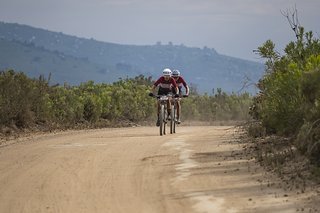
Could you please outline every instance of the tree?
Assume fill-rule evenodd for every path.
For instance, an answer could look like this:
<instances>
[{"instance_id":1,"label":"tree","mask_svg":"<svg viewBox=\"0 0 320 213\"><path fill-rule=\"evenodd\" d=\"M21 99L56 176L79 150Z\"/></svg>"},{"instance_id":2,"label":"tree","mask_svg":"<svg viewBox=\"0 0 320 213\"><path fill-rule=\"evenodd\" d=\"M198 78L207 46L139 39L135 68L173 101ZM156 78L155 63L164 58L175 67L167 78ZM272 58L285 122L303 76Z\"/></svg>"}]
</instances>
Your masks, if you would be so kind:
<instances>
[{"instance_id":1,"label":"tree","mask_svg":"<svg viewBox=\"0 0 320 213\"><path fill-rule=\"evenodd\" d=\"M320 42L318 38L314 38L312 31L306 32L299 22L297 8L293 11L281 12L287 19L291 28L295 32L296 40L289 42L285 49L285 54L282 56L276 51L274 43L270 40L266 41L257 51L261 57L266 59L266 72L262 79L259 80L258 86L260 90L259 95L254 98L253 113L256 119L259 119L269 134L271 133L289 136L296 139L296 143L298 148L306 153L314 160L320 164L319 159L315 157L320 155L320 146L319 142L320 134L320 88L319 84L320 78Z\"/></svg>"}]
</instances>

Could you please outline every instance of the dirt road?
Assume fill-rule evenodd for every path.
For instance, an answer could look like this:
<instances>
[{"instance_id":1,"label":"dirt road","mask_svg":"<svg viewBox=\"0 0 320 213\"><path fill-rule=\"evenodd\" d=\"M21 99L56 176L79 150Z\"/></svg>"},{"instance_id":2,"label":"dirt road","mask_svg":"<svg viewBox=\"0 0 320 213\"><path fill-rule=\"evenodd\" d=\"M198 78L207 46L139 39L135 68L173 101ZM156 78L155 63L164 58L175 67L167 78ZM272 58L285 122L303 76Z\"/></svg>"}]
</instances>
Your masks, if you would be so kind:
<instances>
[{"instance_id":1,"label":"dirt road","mask_svg":"<svg viewBox=\"0 0 320 213\"><path fill-rule=\"evenodd\" d=\"M248 160L241 151L243 144L235 143L236 131L231 127L179 127L179 133L173 135L159 136L156 127L141 127L137 128L109 129L70 132L33 137L16 143L0 147L0 213L31 212L54 212L71 213L75 212L140 213L183 213L270 212L294 212L305 210L305 204L310 194L299 194L291 192L286 192L277 187L277 183L266 180L262 169L255 164L253 160Z\"/></svg>"}]
</instances>

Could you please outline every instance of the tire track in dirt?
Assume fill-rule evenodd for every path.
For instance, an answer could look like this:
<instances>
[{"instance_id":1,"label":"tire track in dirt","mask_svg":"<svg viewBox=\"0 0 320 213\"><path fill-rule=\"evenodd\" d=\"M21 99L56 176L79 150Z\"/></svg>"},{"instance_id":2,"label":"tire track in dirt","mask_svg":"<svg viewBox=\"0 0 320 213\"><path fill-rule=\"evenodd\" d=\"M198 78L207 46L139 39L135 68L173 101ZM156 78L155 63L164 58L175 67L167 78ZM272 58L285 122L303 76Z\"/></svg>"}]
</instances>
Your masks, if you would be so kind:
<instances>
[{"instance_id":1,"label":"tire track in dirt","mask_svg":"<svg viewBox=\"0 0 320 213\"><path fill-rule=\"evenodd\" d=\"M163 144L164 147L168 147L178 152L179 156L180 163L175 166L176 174L175 178L170 182L174 187L178 183L186 181L191 174L193 168L199 167L199 165L196 161L191 158L195 150L189 149L190 145L186 141L182 135L178 137L173 139ZM185 197L189 198L192 203L194 203L192 207L196 212L203 213L203 212L210 213L235 213L237 212L234 208L226 209L223 206L224 202L225 202L223 198L216 198L212 196L208 196L203 193L185 193Z\"/></svg>"}]
</instances>

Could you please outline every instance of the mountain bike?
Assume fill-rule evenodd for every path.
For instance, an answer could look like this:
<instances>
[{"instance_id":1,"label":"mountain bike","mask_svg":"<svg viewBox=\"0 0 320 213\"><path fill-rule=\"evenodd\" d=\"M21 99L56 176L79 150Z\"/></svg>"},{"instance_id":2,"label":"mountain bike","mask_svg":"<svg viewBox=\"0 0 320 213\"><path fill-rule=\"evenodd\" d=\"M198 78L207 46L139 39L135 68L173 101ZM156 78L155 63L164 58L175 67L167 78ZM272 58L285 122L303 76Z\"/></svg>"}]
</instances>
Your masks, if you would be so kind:
<instances>
[{"instance_id":1,"label":"mountain bike","mask_svg":"<svg viewBox=\"0 0 320 213\"><path fill-rule=\"evenodd\" d=\"M160 136L167 134L166 133L166 125L168 121L167 102L168 104L169 98L172 95L158 95L148 94L152 97L155 97L159 103L160 107L159 117L160 125L159 124ZM170 122L170 126L172 125L173 119L171 119Z\"/></svg>"},{"instance_id":2,"label":"mountain bike","mask_svg":"<svg viewBox=\"0 0 320 213\"><path fill-rule=\"evenodd\" d=\"M178 123L177 116L177 102L181 100L183 96L184 98L189 96L185 95L182 95L182 97L173 97L172 101L171 102L171 115L170 132L171 134L176 133L176 124L178 124L177 121ZM181 116L181 111L180 113L180 118Z\"/></svg>"}]
</instances>

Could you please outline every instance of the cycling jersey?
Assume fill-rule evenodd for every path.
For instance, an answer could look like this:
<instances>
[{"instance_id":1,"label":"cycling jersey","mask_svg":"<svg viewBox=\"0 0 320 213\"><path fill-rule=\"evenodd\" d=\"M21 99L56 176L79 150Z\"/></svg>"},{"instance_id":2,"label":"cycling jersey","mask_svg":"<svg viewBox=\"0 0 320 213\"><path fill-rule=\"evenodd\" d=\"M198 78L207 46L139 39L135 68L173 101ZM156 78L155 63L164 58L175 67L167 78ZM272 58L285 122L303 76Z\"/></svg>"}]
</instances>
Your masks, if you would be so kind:
<instances>
[{"instance_id":1,"label":"cycling jersey","mask_svg":"<svg viewBox=\"0 0 320 213\"><path fill-rule=\"evenodd\" d=\"M186 89L187 85L185 81L182 76L179 76L177 80L176 78L175 80L179 89L183 88L182 87L183 85Z\"/></svg>"},{"instance_id":2,"label":"cycling jersey","mask_svg":"<svg viewBox=\"0 0 320 213\"><path fill-rule=\"evenodd\" d=\"M177 85L174 79L171 76L167 81L162 75L154 84L155 87L159 86L161 88L167 89L171 89L173 86L174 88L177 87Z\"/></svg>"},{"instance_id":3,"label":"cycling jersey","mask_svg":"<svg viewBox=\"0 0 320 213\"><path fill-rule=\"evenodd\" d=\"M154 84L155 87L159 86L158 95L166 95L170 92L175 91L175 89L177 86L177 85L174 79L171 76L167 81L163 76L159 78Z\"/></svg>"},{"instance_id":4,"label":"cycling jersey","mask_svg":"<svg viewBox=\"0 0 320 213\"><path fill-rule=\"evenodd\" d=\"M178 86L179 94L182 94L182 87L185 86L183 87L187 88L187 85L184 79L182 79L184 78L180 76L176 79L175 80Z\"/></svg>"}]
</instances>

